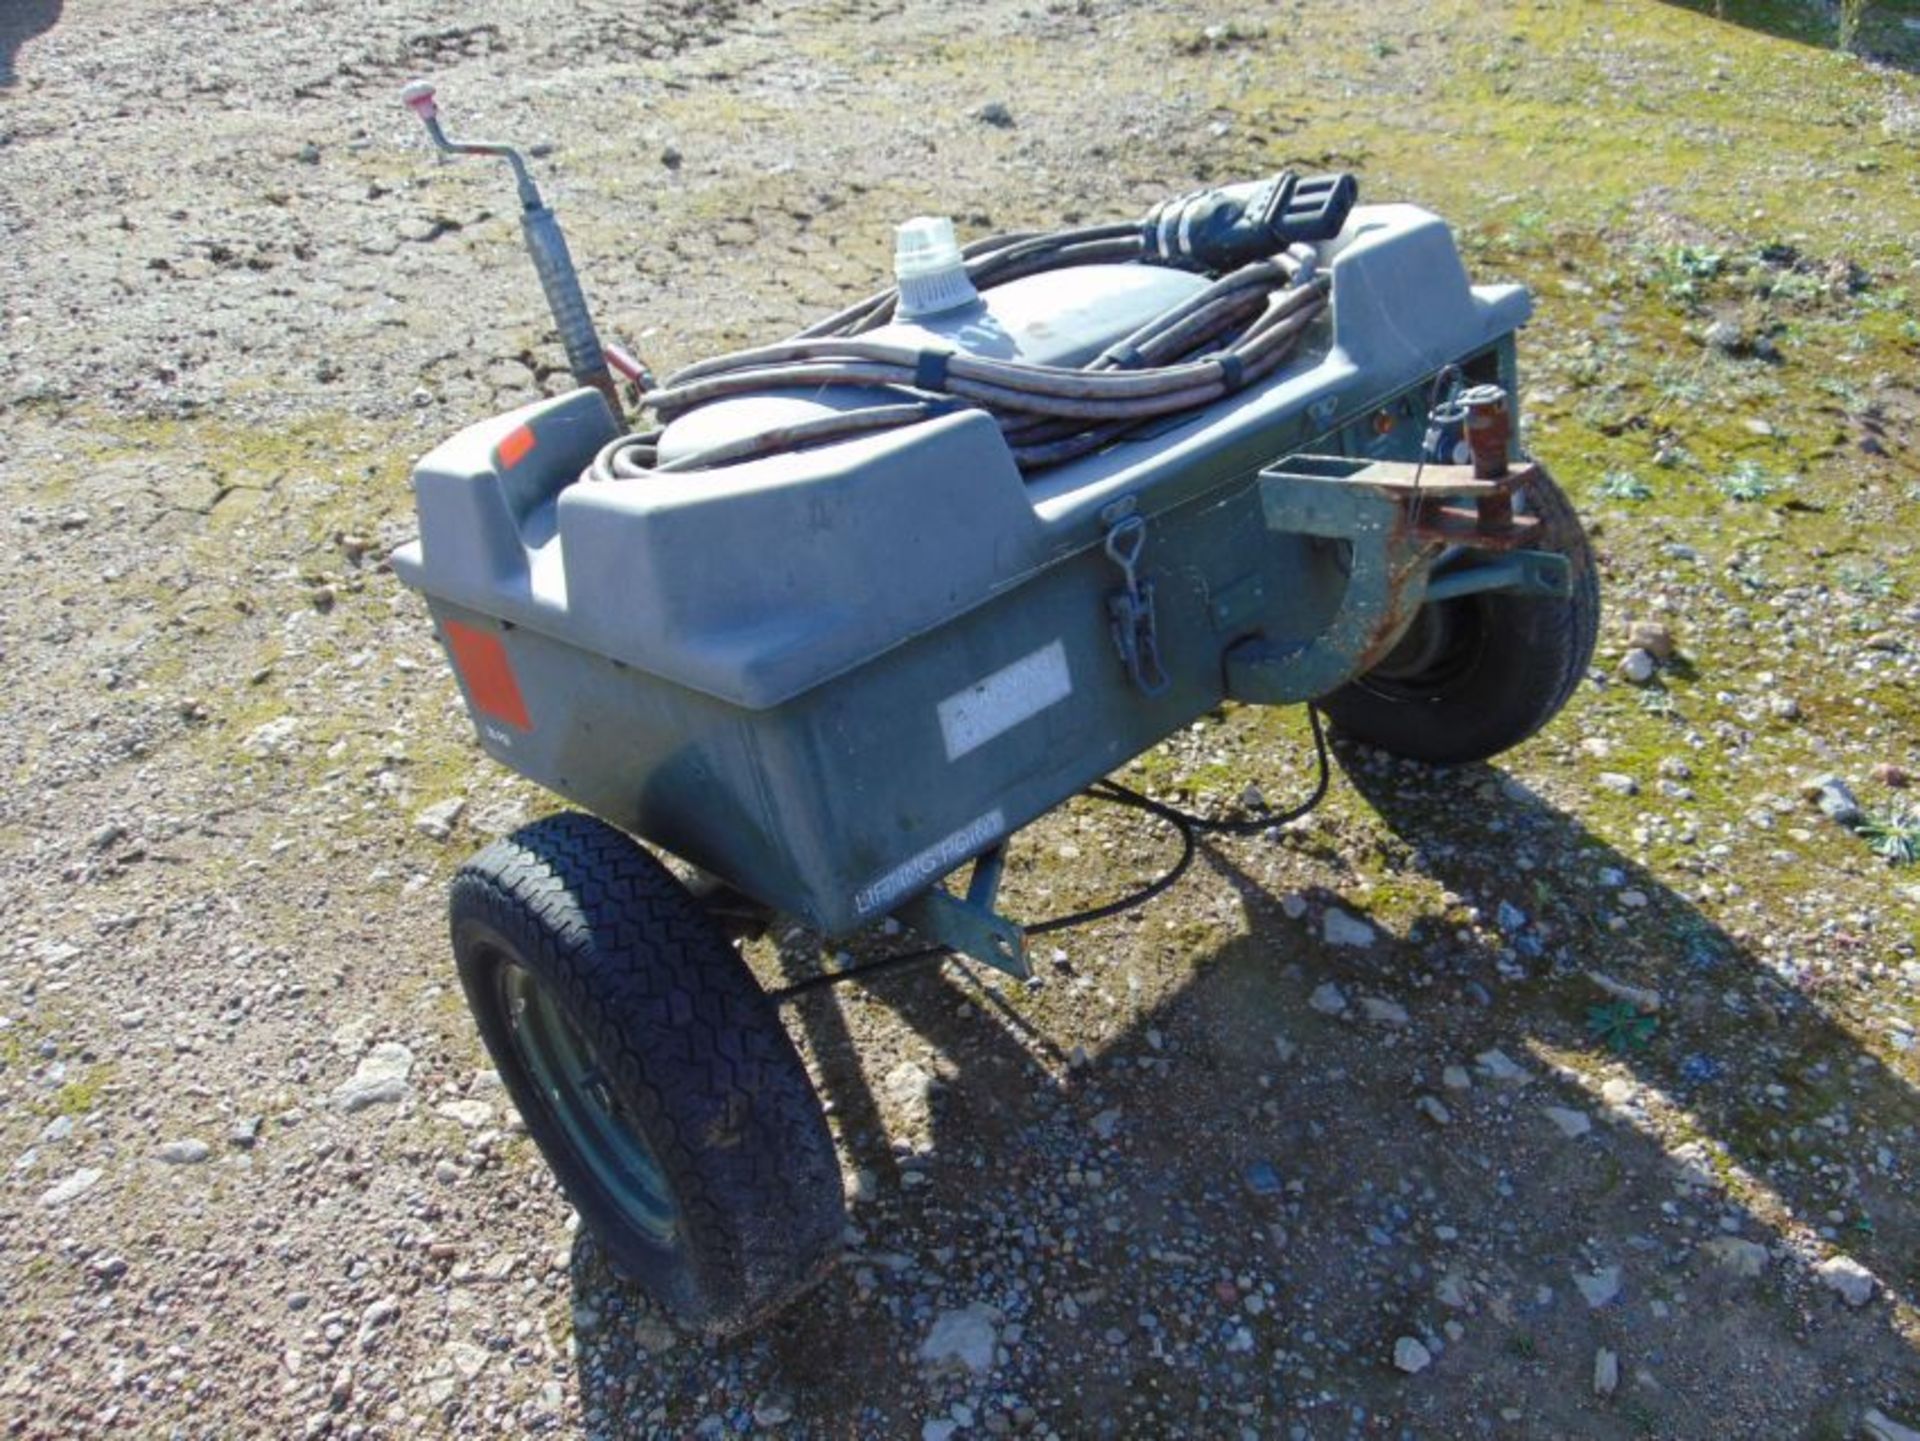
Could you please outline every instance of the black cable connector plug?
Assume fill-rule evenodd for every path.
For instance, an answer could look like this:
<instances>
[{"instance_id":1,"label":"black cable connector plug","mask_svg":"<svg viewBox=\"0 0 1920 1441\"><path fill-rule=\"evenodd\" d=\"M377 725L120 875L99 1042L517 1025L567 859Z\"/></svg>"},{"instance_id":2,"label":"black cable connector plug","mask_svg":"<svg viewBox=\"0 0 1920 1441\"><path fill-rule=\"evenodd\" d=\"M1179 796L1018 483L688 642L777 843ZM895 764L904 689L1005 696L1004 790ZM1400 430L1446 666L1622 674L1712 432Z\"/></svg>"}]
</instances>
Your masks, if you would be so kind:
<instances>
[{"instance_id":1,"label":"black cable connector plug","mask_svg":"<svg viewBox=\"0 0 1920 1441\"><path fill-rule=\"evenodd\" d=\"M1265 227L1281 247L1295 243L1325 241L1339 235L1358 196L1357 179L1349 173L1302 177L1283 171L1264 219Z\"/></svg>"},{"instance_id":2,"label":"black cable connector plug","mask_svg":"<svg viewBox=\"0 0 1920 1441\"><path fill-rule=\"evenodd\" d=\"M1357 180L1349 173L1304 177L1285 171L1268 179L1197 192L1159 204L1142 221L1143 257L1147 262L1218 274L1279 254L1295 243L1327 240L1339 235L1357 198Z\"/></svg>"}]
</instances>

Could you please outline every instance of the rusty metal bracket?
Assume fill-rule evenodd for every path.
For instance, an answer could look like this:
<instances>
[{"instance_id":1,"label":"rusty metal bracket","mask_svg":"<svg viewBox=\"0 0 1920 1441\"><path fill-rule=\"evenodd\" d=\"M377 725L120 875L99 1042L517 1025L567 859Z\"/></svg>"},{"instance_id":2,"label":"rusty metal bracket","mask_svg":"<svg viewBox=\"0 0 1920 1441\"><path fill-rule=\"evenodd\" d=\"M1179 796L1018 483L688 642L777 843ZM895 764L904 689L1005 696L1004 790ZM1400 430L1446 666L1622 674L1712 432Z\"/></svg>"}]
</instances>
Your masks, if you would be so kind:
<instances>
[{"instance_id":1,"label":"rusty metal bracket","mask_svg":"<svg viewBox=\"0 0 1920 1441\"><path fill-rule=\"evenodd\" d=\"M1523 545L1539 531L1538 518L1514 511L1513 498L1540 477L1540 469L1530 462L1509 468L1496 477L1482 477L1474 466L1359 459L1354 457L1302 455L1293 457L1261 473L1263 492L1270 482L1284 482L1296 489L1309 486L1330 487L1342 491L1359 488L1396 500L1405 507L1408 520L1406 538L1417 543L1506 551Z\"/></svg>"},{"instance_id":2,"label":"rusty metal bracket","mask_svg":"<svg viewBox=\"0 0 1920 1441\"><path fill-rule=\"evenodd\" d=\"M1263 514L1268 530L1346 542L1350 548L1346 591L1333 618L1318 636L1305 643L1284 643L1256 635L1229 648L1224 654L1225 688L1229 697L1257 704L1282 704L1311 699L1330 691L1375 660L1421 602L1426 569L1421 548L1407 544L1409 508L1403 495L1390 484L1355 483L1347 477L1368 463L1336 457L1297 457L1261 473L1258 483Z\"/></svg>"},{"instance_id":3,"label":"rusty metal bracket","mask_svg":"<svg viewBox=\"0 0 1920 1441\"><path fill-rule=\"evenodd\" d=\"M1539 518L1516 512L1513 498L1541 473L1531 465L1507 468L1498 476L1475 473L1492 466L1421 464L1340 456L1296 455L1260 472L1258 483L1263 515L1270 531L1342 541L1350 548L1346 592L1326 628L1310 641L1287 643L1256 635L1228 649L1224 657L1226 692L1234 698L1260 704L1288 703L1322 696L1376 663L1402 633L1409 619L1425 601L1489 590L1564 596L1571 581L1565 558L1526 546L1540 532ZM1444 547L1463 553L1461 560L1434 576L1429 573L1435 553ZM1464 560L1475 553L1499 556L1476 564Z\"/></svg>"},{"instance_id":4,"label":"rusty metal bracket","mask_svg":"<svg viewBox=\"0 0 1920 1441\"><path fill-rule=\"evenodd\" d=\"M1424 475L1410 502L1415 507L1411 535L1418 541L1503 551L1523 545L1540 530L1539 518L1515 512L1513 499L1541 475L1538 467L1529 463L1509 469L1496 477L1440 481L1446 489L1436 492ZM1470 467L1426 467L1426 473L1468 471ZM1468 504L1446 504L1447 500L1472 502Z\"/></svg>"}]
</instances>

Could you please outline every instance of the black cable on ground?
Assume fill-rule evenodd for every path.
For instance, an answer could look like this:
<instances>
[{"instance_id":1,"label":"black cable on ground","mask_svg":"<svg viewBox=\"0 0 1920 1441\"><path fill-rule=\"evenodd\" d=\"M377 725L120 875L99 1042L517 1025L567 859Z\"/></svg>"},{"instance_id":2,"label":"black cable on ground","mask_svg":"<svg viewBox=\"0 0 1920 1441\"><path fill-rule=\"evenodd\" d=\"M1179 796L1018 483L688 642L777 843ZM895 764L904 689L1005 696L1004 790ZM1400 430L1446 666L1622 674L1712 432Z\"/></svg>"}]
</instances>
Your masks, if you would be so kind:
<instances>
[{"instance_id":1,"label":"black cable on ground","mask_svg":"<svg viewBox=\"0 0 1920 1441\"><path fill-rule=\"evenodd\" d=\"M1330 784L1330 760L1323 720L1317 707L1307 706L1314 745L1318 778L1307 799L1285 812L1235 820L1218 820L1196 815L1151 798L1109 779L1098 780L1085 792L1090 798L1142 811L1173 826L1181 841L1181 853L1176 862L1158 877L1116 900L1034 923L1024 928L1029 937L1041 936L1100 921L1144 905L1174 886L1192 865L1199 834L1250 835L1297 820L1314 810L1324 799ZM806 994L855 979L862 979L954 954L950 947L936 945L874 959L840 970L819 973L765 992L775 1004L783 1004Z\"/></svg>"}]
</instances>

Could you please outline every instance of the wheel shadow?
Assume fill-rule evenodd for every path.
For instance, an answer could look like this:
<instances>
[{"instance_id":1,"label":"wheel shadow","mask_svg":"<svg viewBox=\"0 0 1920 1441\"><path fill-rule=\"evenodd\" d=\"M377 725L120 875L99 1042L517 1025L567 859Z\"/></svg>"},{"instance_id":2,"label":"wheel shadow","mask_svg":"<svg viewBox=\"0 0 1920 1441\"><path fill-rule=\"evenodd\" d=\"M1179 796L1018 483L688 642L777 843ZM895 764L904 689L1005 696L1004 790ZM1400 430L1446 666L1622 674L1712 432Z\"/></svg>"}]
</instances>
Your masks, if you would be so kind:
<instances>
[{"instance_id":1,"label":"wheel shadow","mask_svg":"<svg viewBox=\"0 0 1920 1441\"><path fill-rule=\"evenodd\" d=\"M1064 1435L1347 1434L1357 1414L1438 1434L1640 1436L1850 1434L1862 1404L1920 1411L1920 1369L1905 1333L1920 1286L1920 1219L1908 1170L1920 1107L1909 1085L1865 1051L1779 952L1717 926L1684 895L1502 772L1483 766L1448 771L1348 756L1347 774L1380 823L1316 822L1274 838L1204 845L1194 877L1151 907L1040 947L1038 990L946 963L803 999L792 1017L844 1148L874 1198L853 1207L847 1262L817 1292L758 1332L717 1346L727 1394L709 1395L716 1348L671 1336L633 1297L622 1322L582 1341L579 1374L592 1436L686 1431L790 1414L801 1434L914 1435L957 1396L993 1392L986 1413L1018 1432L1023 1407ZM936 1316L966 1303L989 1307L1001 1351L989 1382L930 1378L915 1355ZM1661 994L1652 1034L1613 1053L1589 1031L1592 1010L1613 1000L1588 974ZM1836 1247L1873 1270L1880 1294L1856 1311L1812 1278L1810 1266ZM1449 903L1420 912L1352 899L1385 872L1439 881ZM1377 932L1369 945L1328 945L1325 921L1335 908ZM1415 1382L1389 1363L1401 1338L1417 1338L1436 1360ZM1618 1391L1596 1395L1591 1372L1601 1348L1621 1358ZM782 961L796 971L815 965L803 938ZM1084 1064L1046 1038L1087 1038ZM1309 868L1326 889L1288 884ZM577 1294L605 1298L590 1274Z\"/></svg>"},{"instance_id":2,"label":"wheel shadow","mask_svg":"<svg viewBox=\"0 0 1920 1441\"><path fill-rule=\"evenodd\" d=\"M792 1005L789 1028L814 1074L849 1175L849 1243L841 1265L800 1301L741 1336L719 1340L679 1333L653 1303L612 1274L586 1230L576 1233L569 1267L576 1317L576 1370L588 1436L604 1441L656 1434L738 1434L786 1413L806 1417L799 1434L891 1436L910 1430L891 1408L912 1405L875 1378L908 1381L929 1312L906 1297L935 1284L980 1223L973 1180L1049 1144L1046 1133L1073 1125L1070 1087L1058 1080L1066 1058L1006 997L1002 979L949 962L934 962L814 993ZM791 980L816 974L828 960L815 936L795 931L768 943L772 970ZM705 1400L690 1419L669 1403L670 1420L650 1414L660 1396L683 1398L705 1392L717 1354L730 1374L755 1378L721 1405ZM913 1039L912 1047L879 1050L863 1042L857 1012L878 1010ZM870 960L921 944L910 934L862 937L831 964ZM1017 1325L1024 1308L1003 1300L999 1315ZM908 1229L924 1243L906 1250Z\"/></svg>"},{"instance_id":3,"label":"wheel shadow","mask_svg":"<svg viewBox=\"0 0 1920 1441\"><path fill-rule=\"evenodd\" d=\"M0 91L12 87L17 81L16 59L19 51L28 41L49 30L59 21L63 7L63 0L7 0L0 8Z\"/></svg>"}]
</instances>

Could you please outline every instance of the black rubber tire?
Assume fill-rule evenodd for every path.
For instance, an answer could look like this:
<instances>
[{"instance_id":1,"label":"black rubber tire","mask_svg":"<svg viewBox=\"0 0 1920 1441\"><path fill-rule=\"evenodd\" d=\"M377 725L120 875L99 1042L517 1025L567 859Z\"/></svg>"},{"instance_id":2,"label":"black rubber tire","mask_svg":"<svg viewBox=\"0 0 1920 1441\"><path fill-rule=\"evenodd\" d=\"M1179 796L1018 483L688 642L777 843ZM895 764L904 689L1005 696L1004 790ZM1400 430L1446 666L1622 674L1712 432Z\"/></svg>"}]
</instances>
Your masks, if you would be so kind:
<instances>
[{"instance_id":1,"label":"black rubber tire","mask_svg":"<svg viewBox=\"0 0 1920 1441\"><path fill-rule=\"evenodd\" d=\"M1320 706L1338 734L1396 755L1436 764L1460 764L1488 759L1522 742L1548 723L1569 700L1591 661L1600 615L1598 581L1586 535L1569 500L1544 473L1529 487L1526 510L1542 520L1541 535L1532 546L1569 557L1573 591L1565 598L1528 597L1500 591L1474 594L1425 606L1406 636L1380 666L1325 697ZM1429 663L1406 669L1408 657L1432 651Z\"/></svg>"},{"instance_id":2,"label":"black rubber tire","mask_svg":"<svg viewBox=\"0 0 1920 1441\"><path fill-rule=\"evenodd\" d=\"M553 1172L617 1270L684 1324L715 1333L735 1333L797 1296L829 1270L841 1249L845 1215L838 1163L818 1098L773 1006L724 935L671 873L627 835L589 816L571 812L543 819L493 843L463 866L451 884L450 915L454 953L468 1001L500 1075ZM593 1170L533 1075L513 1034L501 971L516 964L587 1044L627 1133L638 1134L659 1169L674 1212L672 1245L642 1232Z\"/></svg>"}]
</instances>

